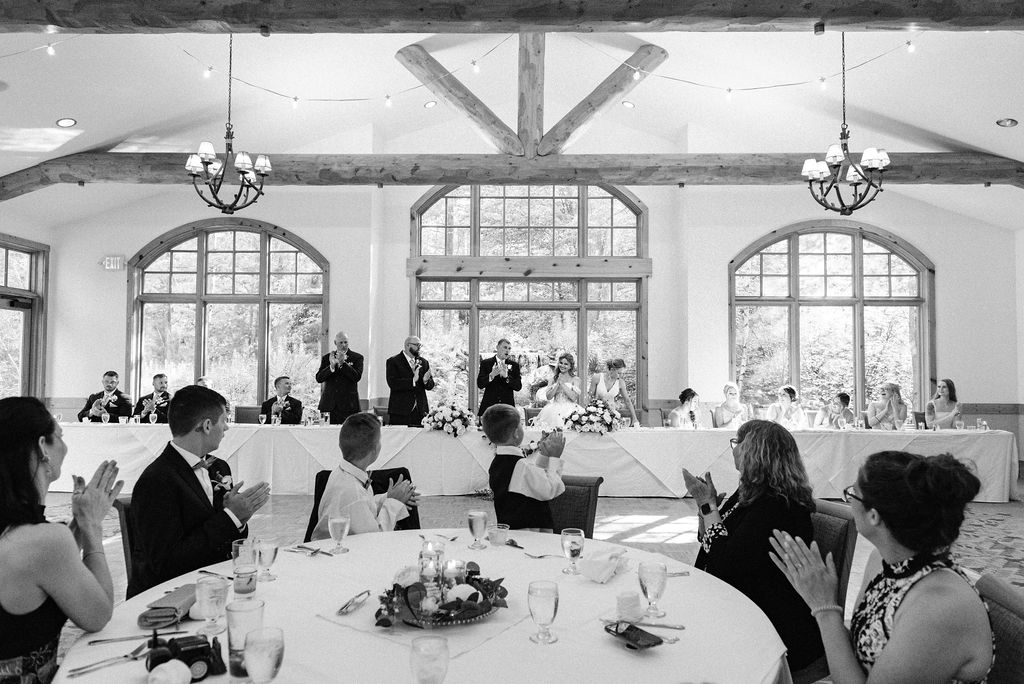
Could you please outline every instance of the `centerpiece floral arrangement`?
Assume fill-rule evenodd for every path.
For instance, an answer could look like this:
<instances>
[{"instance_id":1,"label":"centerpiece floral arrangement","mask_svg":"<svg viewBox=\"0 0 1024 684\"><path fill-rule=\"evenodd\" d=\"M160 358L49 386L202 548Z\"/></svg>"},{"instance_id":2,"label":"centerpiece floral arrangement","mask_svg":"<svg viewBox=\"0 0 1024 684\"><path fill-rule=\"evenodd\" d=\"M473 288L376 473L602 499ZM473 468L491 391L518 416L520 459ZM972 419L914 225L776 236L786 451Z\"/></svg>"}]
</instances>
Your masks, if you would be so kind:
<instances>
[{"instance_id":1,"label":"centerpiece floral arrangement","mask_svg":"<svg viewBox=\"0 0 1024 684\"><path fill-rule=\"evenodd\" d=\"M481 577L479 565L473 562L467 562L464 574L438 573L437 578L444 581L431 581L433 576L424 577L418 567L410 566L402 569L396 574L391 588L384 591L380 598L380 606L375 615L377 627L390 627L399 622L421 628L427 628L459 624L483 618L499 608L506 607L507 589L502 586L503 578L495 580Z\"/></svg>"},{"instance_id":2,"label":"centerpiece floral arrangement","mask_svg":"<svg viewBox=\"0 0 1024 684\"><path fill-rule=\"evenodd\" d=\"M601 434L618 429L622 423L621 413L613 406L600 399L595 399L583 408L574 410L566 420L566 428L580 432L591 432Z\"/></svg>"},{"instance_id":3,"label":"centerpiece floral arrangement","mask_svg":"<svg viewBox=\"0 0 1024 684\"><path fill-rule=\"evenodd\" d=\"M427 428L435 430L441 430L454 437L460 436L467 431L470 426L474 424L475 420L474 414L468 410L459 407L453 403L436 407L429 412L422 420L422 425Z\"/></svg>"}]
</instances>

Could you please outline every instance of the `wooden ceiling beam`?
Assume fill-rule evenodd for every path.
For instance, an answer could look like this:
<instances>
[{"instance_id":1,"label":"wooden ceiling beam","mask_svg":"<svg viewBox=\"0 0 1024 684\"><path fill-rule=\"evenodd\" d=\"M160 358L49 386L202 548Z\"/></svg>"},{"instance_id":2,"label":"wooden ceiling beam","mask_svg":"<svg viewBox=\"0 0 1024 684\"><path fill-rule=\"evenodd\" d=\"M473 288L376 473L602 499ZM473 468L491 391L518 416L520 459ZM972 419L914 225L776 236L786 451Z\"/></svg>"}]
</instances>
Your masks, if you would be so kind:
<instances>
[{"instance_id":1,"label":"wooden ceiling beam","mask_svg":"<svg viewBox=\"0 0 1024 684\"><path fill-rule=\"evenodd\" d=\"M531 158L537 156L537 149L543 135L545 34L541 33L521 33L519 37L519 66L518 85L519 89L518 110L518 135L523 145L525 156Z\"/></svg>"},{"instance_id":2,"label":"wooden ceiling beam","mask_svg":"<svg viewBox=\"0 0 1024 684\"><path fill-rule=\"evenodd\" d=\"M32 0L0 0L0 32L35 32L48 27L75 33L256 33L458 33L565 32L734 31L810 31L815 23L823 20L830 30L1024 30L1024 0L945 0L941 2L918 2L914 0L874 0L865 3L842 0L748 0L742 3L708 2L701 0L591 0L567 4L559 0L477 0L453 3L448 0L351 0L327 3L320 0L166 0Z\"/></svg>"}]
</instances>

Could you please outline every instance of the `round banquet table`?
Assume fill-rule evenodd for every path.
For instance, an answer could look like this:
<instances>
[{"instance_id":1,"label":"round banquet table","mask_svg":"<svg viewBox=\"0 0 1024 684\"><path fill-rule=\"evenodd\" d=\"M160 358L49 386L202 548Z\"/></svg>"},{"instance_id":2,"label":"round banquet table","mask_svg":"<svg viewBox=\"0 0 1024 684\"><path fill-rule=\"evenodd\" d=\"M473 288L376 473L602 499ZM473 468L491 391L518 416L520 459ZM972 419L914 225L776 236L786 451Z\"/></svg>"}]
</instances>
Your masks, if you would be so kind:
<instances>
[{"instance_id":1,"label":"round banquet table","mask_svg":"<svg viewBox=\"0 0 1024 684\"><path fill-rule=\"evenodd\" d=\"M532 559L509 545L476 551L466 548L472 540L466 529L407 531L358 535L344 540L350 552L330 557L280 552L272 570L278 580L259 584L255 597L265 601L264 626L279 626L285 633L284 663L275 682L300 683L347 681L410 682L409 645L413 638L429 633L448 637L451 658L446 683L493 682L627 681L638 679L648 682L710 681L740 683L790 682L783 642L762 612L743 594L714 577L657 554L627 548L628 569L602 585L581 576L564 575L565 558ZM504 577L508 606L477 623L425 631L401 624L386 631L373 625L378 596L402 566L416 565L422 535L432 538L459 536L447 545L445 557L478 562L484 577ZM614 616L618 593L639 590L636 563L646 560L666 561L669 571L689 570L689 576L670 577L659 605L668 612L662 621L685 624L685 631L646 628L661 636L678 636L681 640L640 652L628 651L620 640L605 633L601 619ZM89 646L87 640L140 633L135 621L146 605L173 588L196 580L198 573L189 573L145 592L116 607L110 623L101 632L85 635L68 651L55 682L146 682L144 661L119 664L71 680L66 670L129 652L142 640ZM558 614L552 626L560 641L552 645L536 645L527 638L537 631L527 608L527 590L530 580L554 580L559 586ZM560 554L560 536L512 530L511 537L533 554ZM334 616L337 607L365 588L374 592L365 605L345 617ZM587 539L583 557L623 546ZM209 568L230 575L230 561ZM194 632L201 624L186 620L182 628ZM227 662L227 633L219 635ZM326 540L312 544L328 550L334 543ZM229 682L228 674L205 681Z\"/></svg>"}]
</instances>

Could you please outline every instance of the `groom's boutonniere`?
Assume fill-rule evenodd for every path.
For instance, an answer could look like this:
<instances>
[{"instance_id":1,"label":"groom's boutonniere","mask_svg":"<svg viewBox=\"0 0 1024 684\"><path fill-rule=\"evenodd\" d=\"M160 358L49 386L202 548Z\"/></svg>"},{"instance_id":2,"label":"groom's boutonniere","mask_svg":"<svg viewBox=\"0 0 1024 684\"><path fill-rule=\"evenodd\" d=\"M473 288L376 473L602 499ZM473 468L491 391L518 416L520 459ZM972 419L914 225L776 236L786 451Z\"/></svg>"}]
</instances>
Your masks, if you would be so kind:
<instances>
[{"instance_id":1,"label":"groom's boutonniere","mask_svg":"<svg viewBox=\"0 0 1024 684\"><path fill-rule=\"evenodd\" d=\"M233 478L229 475L222 475L218 473L210 473L211 479L215 490L229 491L233 486Z\"/></svg>"}]
</instances>

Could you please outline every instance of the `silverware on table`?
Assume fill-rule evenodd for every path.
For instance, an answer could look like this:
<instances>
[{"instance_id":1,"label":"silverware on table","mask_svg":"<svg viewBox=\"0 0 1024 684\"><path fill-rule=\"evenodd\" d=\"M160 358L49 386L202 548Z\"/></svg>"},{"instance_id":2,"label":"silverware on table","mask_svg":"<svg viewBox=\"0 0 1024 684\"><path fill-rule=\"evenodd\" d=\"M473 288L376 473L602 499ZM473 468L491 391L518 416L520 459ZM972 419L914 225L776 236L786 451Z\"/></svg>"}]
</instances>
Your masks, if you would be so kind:
<instances>
[{"instance_id":1,"label":"silverware on table","mask_svg":"<svg viewBox=\"0 0 1024 684\"><path fill-rule=\"evenodd\" d=\"M203 569L199 569L197 573L202 574L218 577L229 580L233 580L235 578L230 575L226 575L219 573Z\"/></svg>"},{"instance_id":2,"label":"silverware on table","mask_svg":"<svg viewBox=\"0 0 1024 684\"><path fill-rule=\"evenodd\" d=\"M339 608L336 612L337 615L345 615L352 612L361 606L369 597L371 593L370 590L364 590L350 599Z\"/></svg>"},{"instance_id":3,"label":"silverware on table","mask_svg":"<svg viewBox=\"0 0 1024 684\"><path fill-rule=\"evenodd\" d=\"M525 551L525 548L523 547L513 539L512 540L511 538L506 540L506 545L514 547Z\"/></svg>"},{"instance_id":4,"label":"silverware on table","mask_svg":"<svg viewBox=\"0 0 1024 684\"><path fill-rule=\"evenodd\" d=\"M524 551L524 555L528 557L533 559L552 558L564 558L564 555L560 554L533 554Z\"/></svg>"},{"instance_id":5,"label":"silverware on table","mask_svg":"<svg viewBox=\"0 0 1024 684\"><path fill-rule=\"evenodd\" d=\"M657 627L676 630L686 630L685 626L681 624L654 622L639 620L618 620L607 618L602 618L602 622L609 624L620 622L627 622L636 626L651 627Z\"/></svg>"},{"instance_id":6,"label":"silverware on table","mask_svg":"<svg viewBox=\"0 0 1024 684\"><path fill-rule=\"evenodd\" d=\"M328 552L316 547L307 546L303 544L301 544L294 547L297 549L308 552L309 557L313 557L317 555L325 555L331 557L335 554Z\"/></svg>"},{"instance_id":7,"label":"silverware on table","mask_svg":"<svg viewBox=\"0 0 1024 684\"><path fill-rule=\"evenodd\" d=\"M130 641L141 639L150 639L152 634L140 634L137 635L109 638L94 639L87 642L88 645L94 645L119 642ZM187 630L176 630L172 631L159 632L156 636L161 637L171 635L187 634Z\"/></svg>"},{"instance_id":8,"label":"silverware on table","mask_svg":"<svg viewBox=\"0 0 1024 684\"><path fill-rule=\"evenodd\" d=\"M117 664L137 660L148 653L148 641L141 644L129 653L119 656L102 660L92 664L71 669L67 673L69 678L73 678L85 674Z\"/></svg>"}]
</instances>

